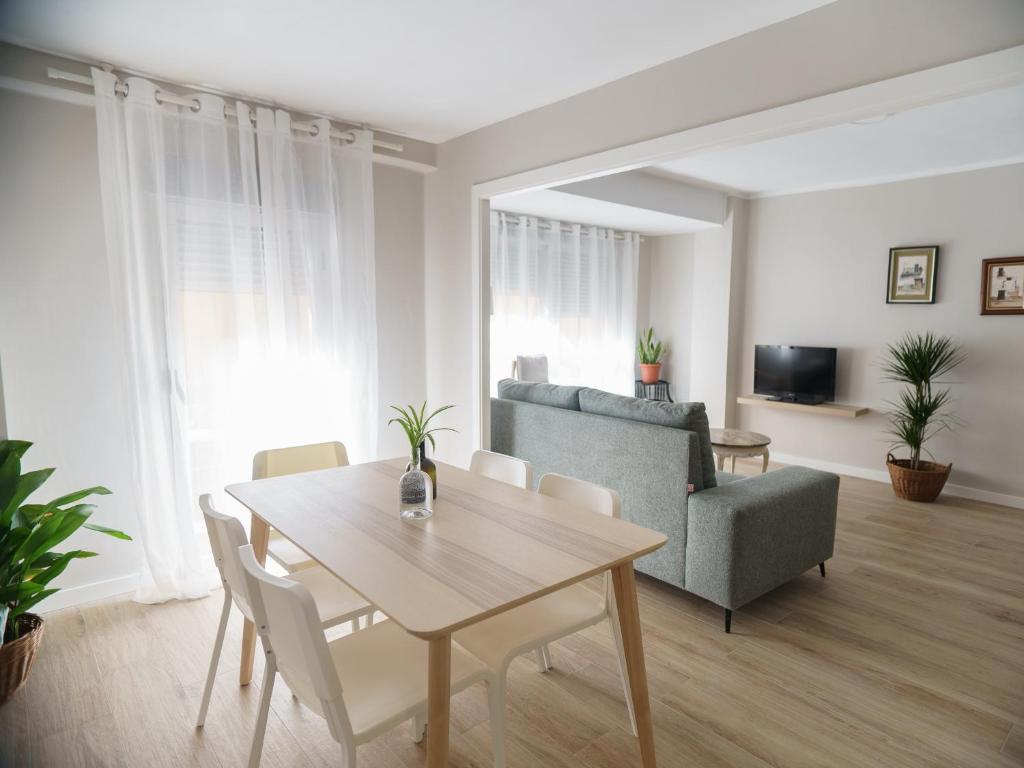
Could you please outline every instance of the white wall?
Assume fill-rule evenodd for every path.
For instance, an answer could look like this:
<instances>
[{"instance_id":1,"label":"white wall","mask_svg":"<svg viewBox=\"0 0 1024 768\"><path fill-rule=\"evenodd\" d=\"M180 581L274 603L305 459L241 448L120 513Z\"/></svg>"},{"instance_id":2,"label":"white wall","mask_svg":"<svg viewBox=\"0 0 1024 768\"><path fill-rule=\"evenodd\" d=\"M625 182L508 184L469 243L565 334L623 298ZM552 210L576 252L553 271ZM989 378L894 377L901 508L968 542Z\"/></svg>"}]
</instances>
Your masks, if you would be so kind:
<instances>
[{"instance_id":1,"label":"white wall","mask_svg":"<svg viewBox=\"0 0 1024 768\"><path fill-rule=\"evenodd\" d=\"M122 448L129 442L123 414L117 336L111 311L99 189L94 112L91 108L0 90L0 233L0 344L9 435L37 443L27 457L27 467L55 466L59 469L46 487L46 496L99 483L110 486L115 495L103 498L95 521L131 532L137 528L128 464ZM423 177L415 172L374 164L381 414L389 403L422 401L425 396L423 306ZM66 588L44 604L46 609L132 589L141 558L138 545L80 532L69 544L98 551L101 557L75 562L55 585ZM405 454L399 435L381 428L381 455Z\"/></svg>"},{"instance_id":2,"label":"white wall","mask_svg":"<svg viewBox=\"0 0 1024 768\"><path fill-rule=\"evenodd\" d=\"M968 359L952 376L956 411L965 424L954 433L940 434L928 446L940 461L954 463L950 484L1024 498L1024 382L1024 318L979 315L981 259L1024 254L1024 165L1004 167L861 188L751 200L740 352L742 363L738 386L751 392L755 343L838 347L837 401L871 407L869 416L848 420L744 406L739 407L738 426L771 435L773 452L882 472L887 448L885 402L894 398L899 386L882 382L879 366L886 345L909 331L949 334L963 343ZM936 244L940 247L935 305L886 305L885 299L889 247Z\"/></svg>"},{"instance_id":3,"label":"white wall","mask_svg":"<svg viewBox=\"0 0 1024 768\"><path fill-rule=\"evenodd\" d=\"M450 422L462 430L458 436L447 435L442 447L443 456L454 461L466 461L473 447L473 377L472 340L471 185L576 157L1024 43L1024 4L1016 0L901 0L841 0L808 13L466 135L438 147L439 170L426 179L426 277L427 384L431 402L459 405Z\"/></svg>"},{"instance_id":4,"label":"white wall","mask_svg":"<svg viewBox=\"0 0 1024 768\"><path fill-rule=\"evenodd\" d=\"M691 336L693 329L693 235L682 234L651 238L648 296L648 316L657 336L665 342L668 350L663 366L662 377L670 382L672 397L677 402L690 401Z\"/></svg>"}]
</instances>

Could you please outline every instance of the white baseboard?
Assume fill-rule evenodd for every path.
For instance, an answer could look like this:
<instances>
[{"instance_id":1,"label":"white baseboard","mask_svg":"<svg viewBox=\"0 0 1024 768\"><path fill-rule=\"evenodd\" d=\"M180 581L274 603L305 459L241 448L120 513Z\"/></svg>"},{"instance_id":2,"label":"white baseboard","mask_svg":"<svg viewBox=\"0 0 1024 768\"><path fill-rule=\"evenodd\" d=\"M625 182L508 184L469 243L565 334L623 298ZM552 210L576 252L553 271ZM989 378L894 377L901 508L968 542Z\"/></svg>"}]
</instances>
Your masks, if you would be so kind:
<instances>
[{"instance_id":1,"label":"white baseboard","mask_svg":"<svg viewBox=\"0 0 1024 768\"><path fill-rule=\"evenodd\" d=\"M131 574L126 576L62 589L39 603L38 612L43 614L96 601L133 591L138 587L139 574Z\"/></svg>"},{"instance_id":2,"label":"white baseboard","mask_svg":"<svg viewBox=\"0 0 1024 768\"><path fill-rule=\"evenodd\" d=\"M822 470L885 483L890 483L888 471L883 469L874 469L798 456L773 452L770 459L785 464L800 465ZM1024 509L1024 497L998 493L987 490L952 484L947 484L942 491L943 495L963 498L1020 509Z\"/></svg>"}]
</instances>

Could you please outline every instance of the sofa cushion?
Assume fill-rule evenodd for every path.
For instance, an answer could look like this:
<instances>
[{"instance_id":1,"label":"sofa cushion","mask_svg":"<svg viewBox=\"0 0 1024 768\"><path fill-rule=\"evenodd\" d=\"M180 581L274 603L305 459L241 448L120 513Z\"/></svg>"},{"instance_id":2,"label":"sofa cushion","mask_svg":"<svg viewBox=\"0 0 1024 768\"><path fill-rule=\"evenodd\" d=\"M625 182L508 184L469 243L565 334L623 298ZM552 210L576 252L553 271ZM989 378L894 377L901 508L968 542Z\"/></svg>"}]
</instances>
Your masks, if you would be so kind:
<instances>
[{"instance_id":1,"label":"sofa cushion","mask_svg":"<svg viewBox=\"0 0 1024 768\"><path fill-rule=\"evenodd\" d=\"M695 432L698 436L701 458L702 488L711 488L717 486L714 454L711 447L709 424L704 403L697 402L683 403L672 403L642 399L614 394L590 388L584 388L578 391L579 410L586 412L637 421Z\"/></svg>"},{"instance_id":2,"label":"sofa cushion","mask_svg":"<svg viewBox=\"0 0 1024 768\"><path fill-rule=\"evenodd\" d=\"M580 387L542 383L518 381L511 379L503 379L498 382L498 394L501 398L520 401L578 411L580 410L580 402L579 397Z\"/></svg>"}]
</instances>

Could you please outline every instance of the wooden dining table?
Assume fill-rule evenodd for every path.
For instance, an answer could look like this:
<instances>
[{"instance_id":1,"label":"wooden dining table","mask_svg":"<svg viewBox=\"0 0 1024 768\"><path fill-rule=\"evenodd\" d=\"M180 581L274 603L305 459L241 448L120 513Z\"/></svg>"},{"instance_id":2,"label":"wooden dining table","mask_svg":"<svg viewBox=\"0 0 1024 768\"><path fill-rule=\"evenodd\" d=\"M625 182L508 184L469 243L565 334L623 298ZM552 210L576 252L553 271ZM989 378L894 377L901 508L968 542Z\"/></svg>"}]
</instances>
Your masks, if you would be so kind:
<instances>
[{"instance_id":1,"label":"wooden dining table","mask_svg":"<svg viewBox=\"0 0 1024 768\"><path fill-rule=\"evenodd\" d=\"M668 540L664 534L437 462L438 492L432 517L419 523L399 520L398 481L406 466L403 458L251 481L229 486L225 490L252 512L251 541L257 560L264 563L271 526L411 634L424 640L428 657L427 704L427 768L440 768L448 764L450 717L450 663L452 634L460 629L600 573L611 570L643 767L655 768L655 750L633 561L661 547ZM255 628L247 621L243 633L240 684L251 681L256 641Z\"/></svg>"}]
</instances>

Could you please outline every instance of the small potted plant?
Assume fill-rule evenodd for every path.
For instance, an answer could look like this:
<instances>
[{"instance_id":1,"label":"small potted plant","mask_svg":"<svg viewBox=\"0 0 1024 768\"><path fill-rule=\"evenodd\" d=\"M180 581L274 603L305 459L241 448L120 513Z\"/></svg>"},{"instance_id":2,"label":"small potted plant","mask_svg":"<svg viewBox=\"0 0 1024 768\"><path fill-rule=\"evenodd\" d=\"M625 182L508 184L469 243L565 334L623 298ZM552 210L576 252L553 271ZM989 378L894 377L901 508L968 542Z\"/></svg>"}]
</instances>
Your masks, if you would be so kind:
<instances>
[{"instance_id":1,"label":"small potted plant","mask_svg":"<svg viewBox=\"0 0 1024 768\"><path fill-rule=\"evenodd\" d=\"M426 400L418 410L413 404L405 407L389 406L401 415L389 420L388 424L397 423L406 434L410 447L410 461L400 481L400 518L407 520L422 520L432 516L432 501L437 495L437 482L436 465L425 456L426 442L430 443L432 449L436 447L434 433L441 431L458 431L448 427L430 427L431 420L441 413L455 406L447 405L427 414L427 404Z\"/></svg>"},{"instance_id":2,"label":"small potted plant","mask_svg":"<svg viewBox=\"0 0 1024 768\"><path fill-rule=\"evenodd\" d=\"M943 376L964 361L965 357L960 347L951 337L928 334L908 334L901 340L888 346L883 368L887 380L906 384L888 415L891 422L889 432L896 438L890 450L903 446L909 448L910 458L897 460L890 451L887 457L887 465L896 496L913 501L932 502L938 497L951 471L951 464L942 464L921 459L924 444L938 432L954 427L955 419L948 409L950 389L933 389Z\"/></svg>"},{"instance_id":3,"label":"small potted plant","mask_svg":"<svg viewBox=\"0 0 1024 768\"><path fill-rule=\"evenodd\" d=\"M649 328L642 331L637 342L637 351L641 376L641 381L645 384L657 384L661 377L661 359L664 349L661 341L655 341L653 328Z\"/></svg>"},{"instance_id":4,"label":"small potted plant","mask_svg":"<svg viewBox=\"0 0 1024 768\"><path fill-rule=\"evenodd\" d=\"M54 548L81 527L128 541L130 536L122 532L87 522L95 508L95 504L77 503L93 494L110 494L108 489L98 486L70 493L44 504L23 503L54 473L53 467L21 473L21 458L32 444L24 441L0 440L0 706L27 681L34 655L42 639L43 620L28 610L60 589L48 586L75 559L94 557L96 553L83 550L55 552Z\"/></svg>"}]
</instances>

